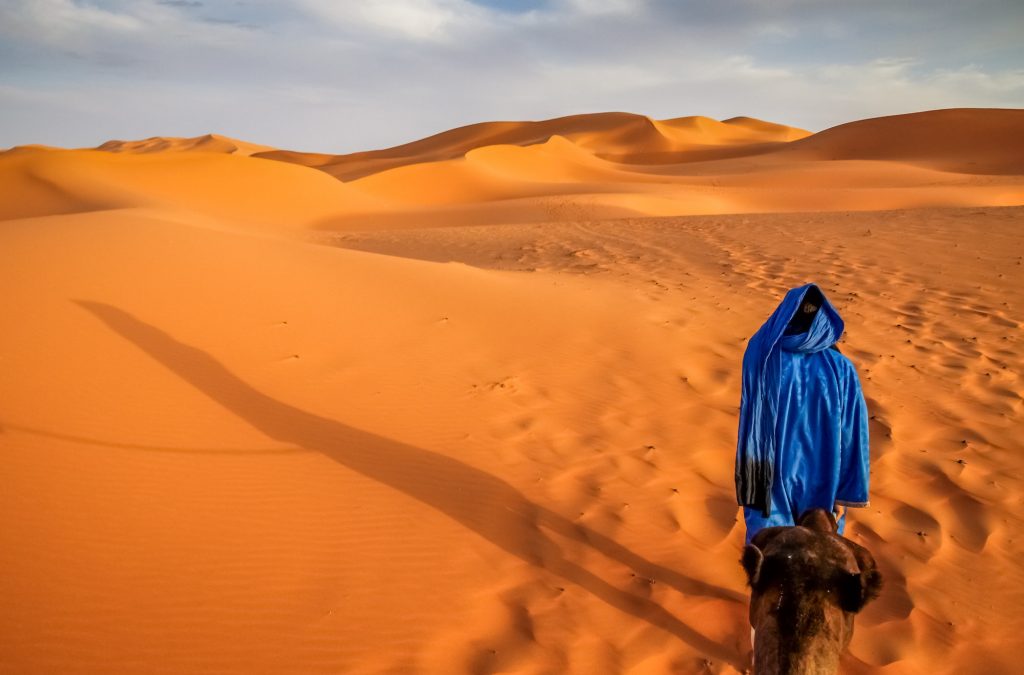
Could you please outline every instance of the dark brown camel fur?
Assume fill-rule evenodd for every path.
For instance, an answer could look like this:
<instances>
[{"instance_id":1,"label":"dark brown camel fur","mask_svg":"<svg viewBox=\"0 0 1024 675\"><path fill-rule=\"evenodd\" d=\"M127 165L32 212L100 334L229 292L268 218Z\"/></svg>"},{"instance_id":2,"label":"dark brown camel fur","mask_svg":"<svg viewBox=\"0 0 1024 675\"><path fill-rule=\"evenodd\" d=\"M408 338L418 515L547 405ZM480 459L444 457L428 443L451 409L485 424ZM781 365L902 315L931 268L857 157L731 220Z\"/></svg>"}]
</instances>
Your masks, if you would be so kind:
<instances>
[{"instance_id":1,"label":"dark brown camel fur","mask_svg":"<svg viewBox=\"0 0 1024 675\"><path fill-rule=\"evenodd\" d=\"M880 593L882 579L871 554L867 549L837 534L837 526L833 515L824 509L814 509L803 513L796 526L772 527L759 531L745 548L741 561L751 586L750 623L755 630L754 671L757 675L826 675L838 672L840 655L852 639L854 615Z\"/></svg>"}]
</instances>

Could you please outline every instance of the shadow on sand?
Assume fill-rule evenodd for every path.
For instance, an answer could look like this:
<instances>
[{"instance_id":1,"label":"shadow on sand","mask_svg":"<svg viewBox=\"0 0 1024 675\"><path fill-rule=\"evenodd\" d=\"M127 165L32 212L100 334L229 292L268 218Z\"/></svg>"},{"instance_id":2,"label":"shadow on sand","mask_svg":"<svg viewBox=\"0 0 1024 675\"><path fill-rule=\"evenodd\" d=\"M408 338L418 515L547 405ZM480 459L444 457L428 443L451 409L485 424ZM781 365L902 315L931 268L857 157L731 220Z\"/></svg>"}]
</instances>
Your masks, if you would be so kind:
<instances>
[{"instance_id":1,"label":"shadow on sand","mask_svg":"<svg viewBox=\"0 0 1024 675\"><path fill-rule=\"evenodd\" d=\"M445 514L512 555L543 568L584 589L614 607L673 634L704 655L742 667L738 652L707 638L652 601L615 587L565 557L559 546L543 529L588 546L635 571L637 575L670 585L682 593L745 604L745 595L691 578L648 561L600 533L572 521L532 501L506 481L447 456L384 438L279 402L246 384L207 353L178 341L166 333L117 308L97 302L76 301L80 305L175 374L271 438L323 454L351 470L400 491Z\"/></svg>"}]
</instances>

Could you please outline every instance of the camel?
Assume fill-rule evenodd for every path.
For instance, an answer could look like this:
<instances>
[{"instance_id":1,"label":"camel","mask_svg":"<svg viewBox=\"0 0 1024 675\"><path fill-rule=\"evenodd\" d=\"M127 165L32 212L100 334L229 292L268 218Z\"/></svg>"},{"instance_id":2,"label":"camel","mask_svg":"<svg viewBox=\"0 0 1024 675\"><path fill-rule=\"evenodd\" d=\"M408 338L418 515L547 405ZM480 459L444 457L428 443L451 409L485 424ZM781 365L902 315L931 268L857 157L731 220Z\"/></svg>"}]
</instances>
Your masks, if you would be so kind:
<instances>
[{"instance_id":1,"label":"camel","mask_svg":"<svg viewBox=\"0 0 1024 675\"><path fill-rule=\"evenodd\" d=\"M823 675L837 673L841 654L852 638L854 617L867 603L877 597L881 589L882 579L871 553L863 547L839 535L834 515L823 509L812 509L802 514L796 526L772 527L760 530L744 549L741 561L751 587L750 622L754 630L754 672L758 675Z\"/></svg>"}]
</instances>

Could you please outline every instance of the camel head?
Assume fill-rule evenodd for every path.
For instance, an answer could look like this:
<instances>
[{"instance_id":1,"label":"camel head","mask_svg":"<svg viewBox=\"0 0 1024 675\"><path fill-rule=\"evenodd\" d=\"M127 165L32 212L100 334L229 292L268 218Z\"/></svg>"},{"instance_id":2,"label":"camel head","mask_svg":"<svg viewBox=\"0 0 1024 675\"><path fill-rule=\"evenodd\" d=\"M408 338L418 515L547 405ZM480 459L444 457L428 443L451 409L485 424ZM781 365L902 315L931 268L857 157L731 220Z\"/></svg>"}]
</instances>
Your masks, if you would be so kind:
<instances>
[{"instance_id":1,"label":"camel head","mask_svg":"<svg viewBox=\"0 0 1024 675\"><path fill-rule=\"evenodd\" d=\"M750 622L755 630L754 663L756 675L822 675L837 673L840 655L852 639L854 615L880 593L882 578L869 551L837 534L836 522L831 513L820 508L804 512L796 526L772 527L759 531L745 548L741 560L751 587Z\"/></svg>"}]
</instances>

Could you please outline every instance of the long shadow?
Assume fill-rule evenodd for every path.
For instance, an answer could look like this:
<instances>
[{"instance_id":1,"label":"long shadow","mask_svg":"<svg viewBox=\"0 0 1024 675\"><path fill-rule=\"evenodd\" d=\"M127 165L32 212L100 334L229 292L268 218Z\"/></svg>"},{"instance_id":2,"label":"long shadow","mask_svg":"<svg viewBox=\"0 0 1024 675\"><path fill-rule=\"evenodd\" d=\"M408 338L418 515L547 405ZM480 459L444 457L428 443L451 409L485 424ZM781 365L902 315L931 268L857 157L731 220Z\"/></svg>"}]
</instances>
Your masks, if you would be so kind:
<instances>
[{"instance_id":1,"label":"long shadow","mask_svg":"<svg viewBox=\"0 0 1024 675\"><path fill-rule=\"evenodd\" d=\"M5 426L0 426L0 434L8 430L59 441L64 441L82 445L89 445L107 448L144 451L149 453L193 455L219 455L229 457L246 457L257 455L306 454L314 451L303 448L290 447L274 448L193 448L173 446L158 446L120 442L58 432L32 427L7 423Z\"/></svg>"},{"instance_id":2,"label":"long shadow","mask_svg":"<svg viewBox=\"0 0 1024 675\"><path fill-rule=\"evenodd\" d=\"M653 601L616 588L565 557L558 544L542 531L542 527L588 546L633 569L640 576L670 584L684 593L746 603L743 595L687 577L650 562L603 535L531 501L508 482L445 455L391 440L302 410L276 400L249 386L207 353L173 339L170 335L113 306L89 301L75 301L110 328L225 408L276 440L323 453L345 467L402 492L443 513L518 558L551 571L620 610L670 632L704 654L728 662L743 670L737 653L699 633Z\"/></svg>"}]
</instances>

